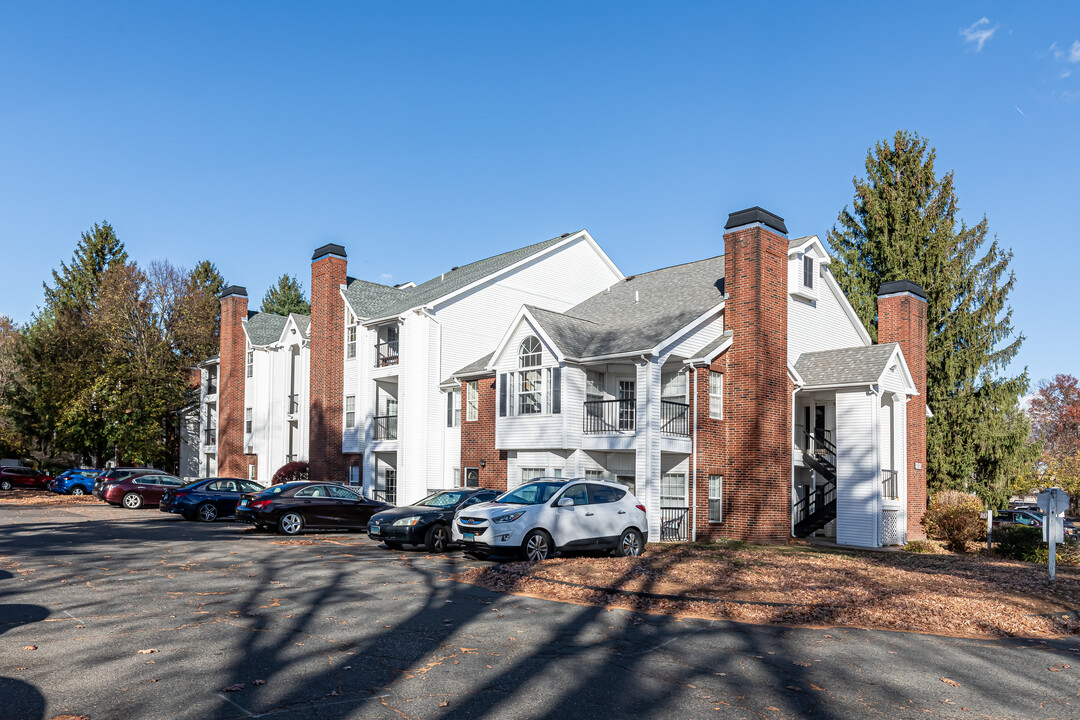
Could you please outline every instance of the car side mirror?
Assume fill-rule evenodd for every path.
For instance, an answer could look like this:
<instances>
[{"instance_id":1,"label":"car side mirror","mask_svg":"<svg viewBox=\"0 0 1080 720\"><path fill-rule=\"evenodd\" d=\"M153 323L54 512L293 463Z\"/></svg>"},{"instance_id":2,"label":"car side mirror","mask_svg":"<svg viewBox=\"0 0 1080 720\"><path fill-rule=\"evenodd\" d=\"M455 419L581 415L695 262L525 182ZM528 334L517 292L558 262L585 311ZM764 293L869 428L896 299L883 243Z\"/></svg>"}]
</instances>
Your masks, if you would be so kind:
<instances>
[{"instance_id":1,"label":"car side mirror","mask_svg":"<svg viewBox=\"0 0 1080 720\"><path fill-rule=\"evenodd\" d=\"M568 497L562 497L558 502L558 507L571 507L575 504L573 499Z\"/></svg>"}]
</instances>

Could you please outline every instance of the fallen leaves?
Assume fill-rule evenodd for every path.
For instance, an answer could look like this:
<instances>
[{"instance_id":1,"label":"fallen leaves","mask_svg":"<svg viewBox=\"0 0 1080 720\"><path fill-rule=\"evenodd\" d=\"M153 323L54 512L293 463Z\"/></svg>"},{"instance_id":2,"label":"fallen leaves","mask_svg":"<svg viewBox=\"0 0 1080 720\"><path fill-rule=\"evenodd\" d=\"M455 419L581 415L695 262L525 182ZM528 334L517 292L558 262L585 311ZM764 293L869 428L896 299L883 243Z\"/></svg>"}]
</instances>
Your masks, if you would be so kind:
<instances>
[{"instance_id":1,"label":"fallen leaves","mask_svg":"<svg viewBox=\"0 0 1080 720\"><path fill-rule=\"evenodd\" d=\"M37 650L39 646L35 645L27 645L23 647L23 650L30 651Z\"/></svg>"},{"instance_id":2,"label":"fallen leaves","mask_svg":"<svg viewBox=\"0 0 1080 720\"><path fill-rule=\"evenodd\" d=\"M940 680L944 683L949 685L953 687L960 687L960 683L957 682L951 679L943 676Z\"/></svg>"},{"instance_id":3,"label":"fallen leaves","mask_svg":"<svg viewBox=\"0 0 1080 720\"><path fill-rule=\"evenodd\" d=\"M224 687L222 690L224 692L238 692L243 690L246 684L242 683L236 683Z\"/></svg>"},{"instance_id":4,"label":"fallen leaves","mask_svg":"<svg viewBox=\"0 0 1080 720\"><path fill-rule=\"evenodd\" d=\"M138 651L138 655L139 654L143 655L156 653L159 652L155 649L143 649Z\"/></svg>"},{"instance_id":5,"label":"fallen leaves","mask_svg":"<svg viewBox=\"0 0 1080 720\"><path fill-rule=\"evenodd\" d=\"M252 682L252 685L256 686L260 686L266 684L266 681L262 679L257 679Z\"/></svg>"}]
</instances>

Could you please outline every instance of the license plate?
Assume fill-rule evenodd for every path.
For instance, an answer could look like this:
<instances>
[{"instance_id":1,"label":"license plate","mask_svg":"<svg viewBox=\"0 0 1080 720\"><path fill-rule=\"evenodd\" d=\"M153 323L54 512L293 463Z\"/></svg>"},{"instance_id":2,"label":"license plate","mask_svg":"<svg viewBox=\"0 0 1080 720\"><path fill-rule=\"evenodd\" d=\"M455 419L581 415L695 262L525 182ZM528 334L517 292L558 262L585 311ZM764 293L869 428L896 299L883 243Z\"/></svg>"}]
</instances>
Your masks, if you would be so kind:
<instances>
[{"instance_id":1,"label":"license plate","mask_svg":"<svg viewBox=\"0 0 1080 720\"><path fill-rule=\"evenodd\" d=\"M466 533L463 533L463 539L467 541L473 541L475 538L475 533L468 532L464 532Z\"/></svg>"},{"instance_id":2,"label":"license plate","mask_svg":"<svg viewBox=\"0 0 1080 720\"><path fill-rule=\"evenodd\" d=\"M240 506L246 506L249 504L249 500L247 499L243 499L240 504L242 505Z\"/></svg>"},{"instance_id":3,"label":"license plate","mask_svg":"<svg viewBox=\"0 0 1080 720\"><path fill-rule=\"evenodd\" d=\"M371 525L369 529L370 529L370 534L377 535L381 533L380 527L377 525Z\"/></svg>"}]
</instances>

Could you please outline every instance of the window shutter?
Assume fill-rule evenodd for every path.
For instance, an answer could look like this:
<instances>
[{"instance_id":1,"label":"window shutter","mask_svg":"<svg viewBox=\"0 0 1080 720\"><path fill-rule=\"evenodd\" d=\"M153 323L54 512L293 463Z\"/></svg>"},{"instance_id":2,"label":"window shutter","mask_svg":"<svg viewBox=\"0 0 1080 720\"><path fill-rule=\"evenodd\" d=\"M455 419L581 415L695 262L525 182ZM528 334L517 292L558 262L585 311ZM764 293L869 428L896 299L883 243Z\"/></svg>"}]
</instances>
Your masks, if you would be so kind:
<instances>
[{"instance_id":1,"label":"window shutter","mask_svg":"<svg viewBox=\"0 0 1080 720\"><path fill-rule=\"evenodd\" d=\"M502 373L499 380L500 390L499 389L500 397L500 409L499 413L501 417L505 417L507 414L507 373Z\"/></svg>"},{"instance_id":2,"label":"window shutter","mask_svg":"<svg viewBox=\"0 0 1080 720\"><path fill-rule=\"evenodd\" d=\"M448 399L447 406L447 427L453 427L453 405L454 395L453 391L449 391L447 395Z\"/></svg>"},{"instance_id":3,"label":"window shutter","mask_svg":"<svg viewBox=\"0 0 1080 720\"><path fill-rule=\"evenodd\" d=\"M559 414L561 411L561 367L556 367L552 369L551 381L552 395L552 414Z\"/></svg>"}]
</instances>

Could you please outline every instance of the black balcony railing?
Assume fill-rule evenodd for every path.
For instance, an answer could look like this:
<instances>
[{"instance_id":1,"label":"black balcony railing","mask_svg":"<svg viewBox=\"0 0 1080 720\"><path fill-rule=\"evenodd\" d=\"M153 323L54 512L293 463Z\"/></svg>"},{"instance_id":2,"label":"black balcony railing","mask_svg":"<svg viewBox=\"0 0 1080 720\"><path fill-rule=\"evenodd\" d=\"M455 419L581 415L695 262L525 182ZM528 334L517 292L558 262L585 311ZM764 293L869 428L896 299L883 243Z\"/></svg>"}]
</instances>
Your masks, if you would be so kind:
<instances>
[{"instance_id":1,"label":"black balcony railing","mask_svg":"<svg viewBox=\"0 0 1080 720\"><path fill-rule=\"evenodd\" d=\"M216 435L216 428L209 428L204 430L204 445L215 445L217 440Z\"/></svg>"},{"instance_id":2,"label":"black balcony railing","mask_svg":"<svg viewBox=\"0 0 1080 720\"><path fill-rule=\"evenodd\" d=\"M636 400L632 399L622 400L593 400L584 402L583 432L587 434L608 433L634 431L636 427Z\"/></svg>"},{"instance_id":3,"label":"black balcony railing","mask_svg":"<svg viewBox=\"0 0 1080 720\"><path fill-rule=\"evenodd\" d=\"M882 497L886 499L899 499L898 488L898 470L888 470L882 469L882 488L881 486Z\"/></svg>"},{"instance_id":4,"label":"black balcony railing","mask_svg":"<svg viewBox=\"0 0 1080 720\"><path fill-rule=\"evenodd\" d=\"M375 367L382 367L396 365L399 363L399 341L395 341L380 342L375 345Z\"/></svg>"},{"instance_id":5,"label":"black balcony railing","mask_svg":"<svg viewBox=\"0 0 1080 720\"><path fill-rule=\"evenodd\" d=\"M665 400L661 400L661 430L664 434L690 437L689 407L687 403Z\"/></svg>"},{"instance_id":6,"label":"black balcony railing","mask_svg":"<svg viewBox=\"0 0 1080 720\"><path fill-rule=\"evenodd\" d=\"M689 541L689 507L661 507L661 522L660 541Z\"/></svg>"},{"instance_id":7,"label":"black balcony railing","mask_svg":"<svg viewBox=\"0 0 1080 720\"><path fill-rule=\"evenodd\" d=\"M398 440L398 415L389 415L387 416L374 416L374 440Z\"/></svg>"},{"instance_id":8,"label":"black balcony railing","mask_svg":"<svg viewBox=\"0 0 1080 720\"><path fill-rule=\"evenodd\" d=\"M217 384L216 379L211 379L207 382L206 391L206 395L212 395L218 393L218 388Z\"/></svg>"},{"instance_id":9,"label":"black balcony railing","mask_svg":"<svg viewBox=\"0 0 1080 720\"><path fill-rule=\"evenodd\" d=\"M296 414L299 410L299 395L294 393L288 396L288 400L287 404L288 408L288 414Z\"/></svg>"}]
</instances>

